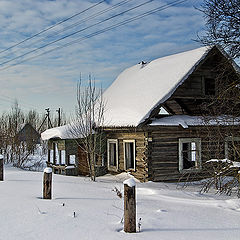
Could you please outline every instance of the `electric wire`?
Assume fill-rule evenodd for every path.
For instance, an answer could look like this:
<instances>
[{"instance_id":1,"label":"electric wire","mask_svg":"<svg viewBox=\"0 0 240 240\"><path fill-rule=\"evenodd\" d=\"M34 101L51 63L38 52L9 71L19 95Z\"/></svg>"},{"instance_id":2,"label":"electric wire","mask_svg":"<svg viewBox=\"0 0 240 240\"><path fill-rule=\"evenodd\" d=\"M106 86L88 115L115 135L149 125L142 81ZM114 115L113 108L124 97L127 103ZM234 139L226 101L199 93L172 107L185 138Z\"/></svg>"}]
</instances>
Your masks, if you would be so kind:
<instances>
[{"instance_id":1,"label":"electric wire","mask_svg":"<svg viewBox=\"0 0 240 240\"><path fill-rule=\"evenodd\" d=\"M70 20L71 19L72 19L77 16L78 16L83 13L93 8L94 8L104 2L106 0L103 0L87 8L82 11L75 14L67 18L56 23L45 29L44 29L37 33L17 43L1 51L0 50L0 54L9 50L35 37L40 35L45 32L46 32L55 27L65 22Z\"/></svg>"},{"instance_id":2,"label":"electric wire","mask_svg":"<svg viewBox=\"0 0 240 240\"><path fill-rule=\"evenodd\" d=\"M127 24L140 19L142 18L158 12L180 4L189 0L177 0L172 2L153 9L151 10L138 15L125 20L116 24L114 24L108 27L82 37L72 41L60 46L54 48L34 56L28 58L14 64L1 68L0 71L2 71L28 61L36 58L41 56L52 52L58 50L76 43L81 42L85 40L93 37L111 30Z\"/></svg>"},{"instance_id":3,"label":"electric wire","mask_svg":"<svg viewBox=\"0 0 240 240\"><path fill-rule=\"evenodd\" d=\"M46 36L39 39L34 42L29 44L23 48L31 47L31 45L33 45L37 43L43 42L44 40L54 36L55 37L61 33L65 32L66 31L82 24L88 22L88 21L93 19L119 7L124 5L125 4L130 2L134 0L124 0L114 5L89 16L68 26L67 26L60 30L53 33L51 33ZM2 56L2 58L6 58L15 53L19 51L18 49L14 51L10 52L12 53L5 54L7 55Z\"/></svg>"},{"instance_id":4,"label":"electric wire","mask_svg":"<svg viewBox=\"0 0 240 240\"><path fill-rule=\"evenodd\" d=\"M108 21L112 19L122 15L133 10L134 10L154 1L155 0L149 0L145 2L131 8L123 11L119 13L105 19L91 25L87 27L81 29L65 36L50 42L40 47L36 48L21 55L15 57L9 60L5 61L1 63L0 62L0 66L1 66L13 61L26 56L37 51L53 44L75 35L88 29L103 23Z\"/></svg>"}]
</instances>

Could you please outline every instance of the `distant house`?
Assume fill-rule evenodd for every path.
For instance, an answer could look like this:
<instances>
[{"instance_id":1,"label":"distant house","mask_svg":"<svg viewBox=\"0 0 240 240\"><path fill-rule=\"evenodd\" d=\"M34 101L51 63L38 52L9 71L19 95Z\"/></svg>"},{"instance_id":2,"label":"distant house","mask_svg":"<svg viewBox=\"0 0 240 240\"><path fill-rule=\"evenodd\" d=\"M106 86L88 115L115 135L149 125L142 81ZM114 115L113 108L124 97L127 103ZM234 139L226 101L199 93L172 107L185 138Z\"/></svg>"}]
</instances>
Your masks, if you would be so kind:
<instances>
[{"instance_id":1,"label":"distant house","mask_svg":"<svg viewBox=\"0 0 240 240\"><path fill-rule=\"evenodd\" d=\"M204 153L206 147L204 126L201 105L214 97L218 88L216 78L217 72L216 67L220 61L227 58L226 52L215 46L210 47L203 47L193 50L157 59L148 63L142 62L123 71L112 84L103 94L103 98L106 103L104 129L106 136L106 155L103 162L110 173L119 173L125 171L129 172L142 181L176 181L185 173L194 176L196 172L201 173L203 163L207 160ZM229 62L230 73L233 79L239 78L239 67L233 62ZM216 149L210 149L210 152L214 158ZM225 156L227 150L225 145L222 155ZM44 138L54 141L53 136ZM219 118L220 123L226 120ZM213 127L217 124L212 122ZM55 148L50 145L50 149ZM80 170L81 165L77 165Z\"/></svg>"},{"instance_id":2,"label":"distant house","mask_svg":"<svg viewBox=\"0 0 240 240\"><path fill-rule=\"evenodd\" d=\"M37 131L30 123L25 123L27 124L23 125L19 132L17 133L15 137L16 141L23 142L25 142L29 144L39 144L41 140L41 135Z\"/></svg>"},{"instance_id":3,"label":"distant house","mask_svg":"<svg viewBox=\"0 0 240 240\"><path fill-rule=\"evenodd\" d=\"M77 142L75 138L71 133L69 124L63 126L57 127L44 131L41 136L43 140L48 140L48 158L47 165L53 168L55 174L56 173L67 175L88 175L88 167L86 158L85 154L80 147Z\"/></svg>"}]
</instances>

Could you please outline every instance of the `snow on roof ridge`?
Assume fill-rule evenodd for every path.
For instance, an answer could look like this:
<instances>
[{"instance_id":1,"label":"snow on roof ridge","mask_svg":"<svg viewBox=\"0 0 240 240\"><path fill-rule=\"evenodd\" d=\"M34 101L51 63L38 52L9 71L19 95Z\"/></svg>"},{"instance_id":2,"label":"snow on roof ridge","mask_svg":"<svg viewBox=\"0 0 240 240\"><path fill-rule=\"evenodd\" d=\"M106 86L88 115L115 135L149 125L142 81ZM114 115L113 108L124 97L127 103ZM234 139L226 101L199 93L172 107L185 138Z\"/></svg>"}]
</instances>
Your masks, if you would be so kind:
<instances>
[{"instance_id":1,"label":"snow on roof ridge","mask_svg":"<svg viewBox=\"0 0 240 240\"><path fill-rule=\"evenodd\" d=\"M152 110L161 103L168 99L180 84L182 84L187 77L193 72L196 67L205 57L214 46L207 46L156 59L150 62L143 67L139 63L133 66L124 70L116 79L112 84L103 94L103 98L106 103L105 120L105 126L137 126L149 117Z\"/></svg>"}]
</instances>

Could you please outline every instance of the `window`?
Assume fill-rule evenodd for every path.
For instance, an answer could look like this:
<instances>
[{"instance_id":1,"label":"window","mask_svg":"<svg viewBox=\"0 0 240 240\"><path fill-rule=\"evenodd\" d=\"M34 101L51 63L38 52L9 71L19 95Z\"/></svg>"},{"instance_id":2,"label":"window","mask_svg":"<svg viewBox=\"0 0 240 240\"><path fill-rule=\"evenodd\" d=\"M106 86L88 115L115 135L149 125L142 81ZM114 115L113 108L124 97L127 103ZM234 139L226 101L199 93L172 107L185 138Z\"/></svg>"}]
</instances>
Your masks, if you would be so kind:
<instances>
[{"instance_id":1,"label":"window","mask_svg":"<svg viewBox=\"0 0 240 240\"><path fill-rule=\"evenodd\" d=\"M233 161L239 161L240 151L240 137L227 137L225 140L225 158L226 158Z\"/></svg>"},{"instance_id":2,"label":"window","mask_svg":"<svg viewBox=\"0 0 240 240\"><path fill-rule=\"evenodd\" d=\"M201 139L197 138L180 138L179 141L179 171L188 170L197 170L201 169Z\"/></svg>"},{"instance_id":3,"label":"window","mask_svg":"<svg viewBox=\"0 0 240 240\"><path fill-rule=\"evenodd\" d=\"M125 140L123 141L124 147L124 162L125 170L129 170L130 169L135 170L135 140Z\"/></svg>"},{"instance_id":4,"label":"window","mask_svg":"<svg viewBox=\"0 0 240 240\"><path fill-rule=\"evenodd\" d=\"M205 91L205 95L210 96L214 96L215 94L215 79L211 78L209 78L205 77L204 79Z\"/></svg>"},{"instance_id":5,"label":"window","mask_svg":"<svg viewBox=\"0 0 240 240\"><path fill-rule=\"evenodd\" d=\"M69 165L75 165L76 163L76 156L74 155L69 155Z\"/></svg>"},{"instance_id":6,"label":"window","mask_svg":"<svg viewBox=\"0 0 240 240\"><path fill-rule=\"evenodd\" d=\"M117 170L118 166L118 144L117 139L108 139L107 144L107 152L108 164L108 168L111 170Z\"/></svg>"}]
</instances>

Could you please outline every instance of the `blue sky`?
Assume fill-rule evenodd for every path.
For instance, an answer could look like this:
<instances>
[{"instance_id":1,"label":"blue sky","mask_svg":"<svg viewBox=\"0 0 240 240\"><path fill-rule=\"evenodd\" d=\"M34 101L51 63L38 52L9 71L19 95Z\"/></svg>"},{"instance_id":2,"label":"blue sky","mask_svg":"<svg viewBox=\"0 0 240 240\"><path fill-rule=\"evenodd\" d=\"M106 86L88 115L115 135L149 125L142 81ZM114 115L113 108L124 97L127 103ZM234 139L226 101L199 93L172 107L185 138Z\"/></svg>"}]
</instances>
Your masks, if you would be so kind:
<instances>
[{"instance_id":1,"label":"blue sky","mask_svg":"<svg viewBox=\"0 0 240 240\"><path fill-rule=\"evenodd\" d=\"M0 111L7 111L16 97L20 105L25 111L34 108L42 113L47 106L54 111L60 107L68 114L74 111L76 92L76 85L81 72L84 80L90 73L96 80L98 85L106 89L123 70L143 60L148 61L164 56L199 47L201 45L193 40L197 38L197 33L203 32L204 26L204 20L201 13L194 8L199 6L202 1L194 0L189 0L184 3L167 9L112 30L53 52L15 66L9 66L25 59L21 58L0 66L1 87L0 92ZM99 2L94 0L58 0L54 1L44 0L0 0L0 51L5 49L65 18L66 18ZM0 64L11 59L73 32L81 29L135 6L148 0L130 0L124 5L95 18L87 21L65 32L57 33L72 24L83 20L121 1L122 0L109 0L86 12L27 42L0 54ZM40 54L45 50L49 50L85 36L147 11L171 2L171 0L156 0L145 5L113 19L89 29L25 57L27 58Z\"/></svg>"}]
</instances>

